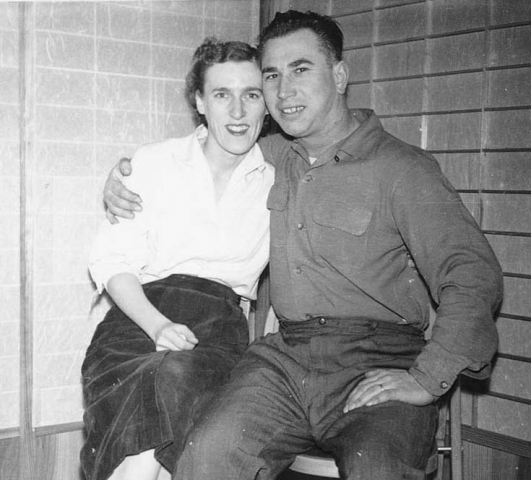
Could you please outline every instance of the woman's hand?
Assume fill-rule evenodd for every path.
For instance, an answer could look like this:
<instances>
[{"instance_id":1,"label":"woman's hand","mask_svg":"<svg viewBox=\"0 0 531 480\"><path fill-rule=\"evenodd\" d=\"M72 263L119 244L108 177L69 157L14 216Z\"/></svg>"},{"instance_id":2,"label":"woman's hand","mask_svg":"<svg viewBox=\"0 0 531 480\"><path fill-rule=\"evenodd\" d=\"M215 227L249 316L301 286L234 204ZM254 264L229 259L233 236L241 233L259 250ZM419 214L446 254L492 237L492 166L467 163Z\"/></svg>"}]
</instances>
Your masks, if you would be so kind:
<instances>
[{"instance_id":1,"label":"woman's hand","mask_svg":"<svg viewBox=\"0 0 531 480\"><path fill-rule=\"evenodd\" d=\"M107 218L111 224L115 224L119 221L117 217L130 219L134 218L134 212L140 212L142 209L140 196L129 190L123 185L123 178L130 175L132 172L131 160L123 157L113 168L109 174L104 187L103 198L106 208L106 214Z\"/></svg>"},{"instance_id":2,"label":"woman's hand","mask_svg":"<svg viewBox=\"0 0 531 480\"><path fill-rule=\"evenodd\" d=\"M183 350L192 350L199 342L193 332L185 325L174 323L156 308L149 301L137 277L133 274L125 272L111 277L107 284L107 290L118 307L154 341L157 351L168 350L178 351Z\"/></svg>"},{"instance_id":3,"label":"woman's hand","mask_svg":"<svg viewBox=\"0 0 531 480\"><path fill-rule=\"evenodd\" d=\"M193 332L185 325L170 322L165 324L154 333L154 337L153 339L156 345L156 351L170 350L174 351L191 350L197 345L198 341Z\"/></svg>"}]
</instances>

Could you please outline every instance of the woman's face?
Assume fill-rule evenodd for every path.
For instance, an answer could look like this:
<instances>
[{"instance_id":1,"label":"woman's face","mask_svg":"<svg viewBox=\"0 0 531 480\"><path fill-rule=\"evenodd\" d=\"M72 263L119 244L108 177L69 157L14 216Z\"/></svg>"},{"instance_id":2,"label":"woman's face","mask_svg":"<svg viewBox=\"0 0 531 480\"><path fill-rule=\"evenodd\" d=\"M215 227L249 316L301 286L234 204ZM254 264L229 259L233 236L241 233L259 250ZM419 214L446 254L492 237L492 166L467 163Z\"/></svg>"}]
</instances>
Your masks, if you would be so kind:
<instances>
[{"instance_id":1,"label":"woman's face","mask_svg":"<svg viewBox=\"0 0 531 480\"><path fill-rule=\"evenodd\" d=\"M256 64L250 61L236 62L230 61L225 63L215 64L206 70L203 93L196 92L197 110L207 119L209 132L205 145L204 152L207 157L216 158L222 155L227 155L240 157L248 153L255 143L260 133L266 112L262 91L262 82L260 70Z\"/></svg>"}]
</instances>

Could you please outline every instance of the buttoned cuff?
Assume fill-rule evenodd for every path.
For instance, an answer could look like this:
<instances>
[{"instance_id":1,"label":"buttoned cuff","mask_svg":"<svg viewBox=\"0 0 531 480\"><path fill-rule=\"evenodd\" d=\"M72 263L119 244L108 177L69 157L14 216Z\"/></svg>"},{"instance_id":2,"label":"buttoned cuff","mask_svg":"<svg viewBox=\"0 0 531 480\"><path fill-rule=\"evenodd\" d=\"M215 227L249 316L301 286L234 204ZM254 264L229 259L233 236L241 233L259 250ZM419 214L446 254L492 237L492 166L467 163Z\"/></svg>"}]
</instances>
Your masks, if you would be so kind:
<instances>
[{"instance_id":1,"label":"buttoned cuff","mask_svg":"<svg viewBox=\"0 0 531 480\"><path fill-rule=\"evenodd\" d=\"M417 359L415 365L408 371L420 385L431 394L437 397L441 396L448 392L458 376L470 363L468 359L451 353L442 348L439 344L429 342Z\"/></svg>"}]
</instances>

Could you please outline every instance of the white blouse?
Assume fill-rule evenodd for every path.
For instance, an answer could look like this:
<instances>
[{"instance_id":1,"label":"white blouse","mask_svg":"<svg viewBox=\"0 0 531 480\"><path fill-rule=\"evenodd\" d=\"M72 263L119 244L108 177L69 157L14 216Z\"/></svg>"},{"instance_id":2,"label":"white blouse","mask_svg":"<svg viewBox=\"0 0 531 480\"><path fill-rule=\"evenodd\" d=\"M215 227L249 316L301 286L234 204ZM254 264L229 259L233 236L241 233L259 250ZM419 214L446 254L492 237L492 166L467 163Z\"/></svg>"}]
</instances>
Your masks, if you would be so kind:
<instances>
[{"instance_id":1,"label":"white blouse","mask_svg":"<svg viewBox=\"0 0 531 480\"><path fill-rule=\"evenodd\" d=\"M89 269L100 293L114 275L127 272L136 275L143 284L175 274L188 274L213 280L231 287L237 294L249 299L256 298L258 278L269 259L269 213L266 207L267 196L274 180L274 168L264 161L260 148L256 144L235 170L221 199L216 203L213 179L199 141L207 135L207 129L201 126L190 136L180 139L171 139L143 146L135 154L133 160L133 173L123 181L128 188L141 196L143 209L133 220L122 219L115 225L103 221L91 251Z\"/></svg>"}]
</instances>

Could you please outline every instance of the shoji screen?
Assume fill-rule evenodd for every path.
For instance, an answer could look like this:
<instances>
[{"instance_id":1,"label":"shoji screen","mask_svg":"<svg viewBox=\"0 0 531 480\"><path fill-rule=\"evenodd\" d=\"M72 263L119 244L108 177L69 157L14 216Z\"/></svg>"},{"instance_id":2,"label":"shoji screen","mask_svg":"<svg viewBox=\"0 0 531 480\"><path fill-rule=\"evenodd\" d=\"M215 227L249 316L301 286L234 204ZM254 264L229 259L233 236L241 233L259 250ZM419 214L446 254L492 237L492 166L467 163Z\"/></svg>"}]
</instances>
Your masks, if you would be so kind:
<instances>
[{"instance_id":1,"label":"shoji screen","mask_svg":"<svg viewBox=\"0 0 531 480\"><path fill-rule=\"evenodd\" d=\"M433 153L487 236L503 267L505 280L505 297L497 323L500 336L499 350L490 383L474 386L465 397L464 433L466 440L524 457L531 457L531 66L531 2L524 0L343 0L314 1L300 0L288 2L274 2L277 10L296 9L303 11L312 10L333 16L342 26L345 36L345 58L350 67L349 106L373 108L380 116L386 128L400 138L424 148ZM490 474L494 475L499 465L489 457ZM467 478L489 478L474 473L470 465Z\"/></svg>"},{"instance_id":2,"label":"shoji screen","mask_svg":"<svg viewBox=\"0 0 531 480\"><path fill-rule=\"evenodd\" d=\"M130 156L140 144L192 132L194 124L182 92L192 53L206 35L253 42L258 32L258 0L100 1L40 1L0 2L0 330L0 480L79 480L79 448L83 438L80 366L96 324L102 317L109 303L102 301L93 309L94 289L87 272L87 255L96 227L103 218L102 187L109 168L123 155Z\"/></svg>"}]
</instances>

